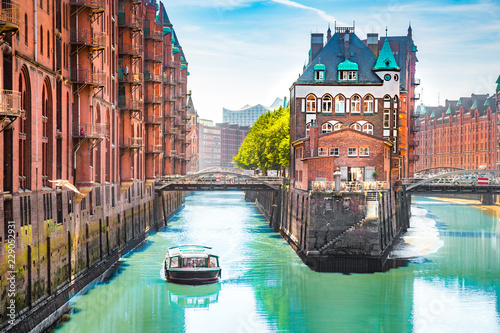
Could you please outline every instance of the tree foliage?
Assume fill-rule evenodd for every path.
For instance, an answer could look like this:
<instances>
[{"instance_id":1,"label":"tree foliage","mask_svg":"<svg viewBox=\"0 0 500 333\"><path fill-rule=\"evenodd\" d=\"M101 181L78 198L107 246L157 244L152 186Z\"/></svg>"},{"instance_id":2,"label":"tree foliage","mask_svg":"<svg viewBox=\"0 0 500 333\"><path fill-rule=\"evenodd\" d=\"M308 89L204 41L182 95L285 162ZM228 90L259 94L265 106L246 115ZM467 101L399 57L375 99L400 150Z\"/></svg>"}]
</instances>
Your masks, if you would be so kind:
<instances>
[{"instance_id":1,"label":"tree foliage","mask_svg":"<svg viewBox=\"0 0 500 333\"><path fill-rule=\"evenodd\" d=\"M234 163L237 168L244 169L259 169L265 173L269 170L278 170L288 168L290 161L290 109L281 107L278 109L261 115L253 126L243 142L239 150L238 155L233 158Z\"/></svg>"}]
</instances>

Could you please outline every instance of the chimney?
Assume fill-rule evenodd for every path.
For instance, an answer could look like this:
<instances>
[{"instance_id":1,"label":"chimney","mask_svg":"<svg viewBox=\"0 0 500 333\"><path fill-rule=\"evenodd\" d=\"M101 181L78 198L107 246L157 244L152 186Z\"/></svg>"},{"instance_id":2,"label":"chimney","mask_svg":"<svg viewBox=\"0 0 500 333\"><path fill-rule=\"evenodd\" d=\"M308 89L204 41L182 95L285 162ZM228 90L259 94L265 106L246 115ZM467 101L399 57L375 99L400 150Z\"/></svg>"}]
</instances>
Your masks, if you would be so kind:
<instances>
[{"instance_id":1,"label":"chimney","mask_svg":"<svg viewBox=\"0 0 500 333\"><path fill-rule=\"evenodd\" d=\"M367 36L367 45L374 55L378 57L379 52L378 45L378 33L368 33Z\"/></svg>"},{"instance_id":2,"label":"chimney","mask_svg":"<svg viewBox=\"0 0 500 333\"><path fill-rule=\"evenodd\" d=\"M318 144L318 128L315 120L311 120L311 124L309 133L310 143L310 149L311 151L310 156L312 157L317 156Z\"/></svg>"},{"instance_id":3,"label":"chimney","mask_svg":"<svg viewBox=\"0 0 500 333\"><path fill-rule=\"evenodd\" d=\"M350 59L350 33L348 32L347 31L344 35L344 53L345 59Z\"/></svg>"},{"instance_id":4,"label":"chimney","mask_svg":"<svg viewBox=\"0 0 500 333\"><path fill-rule=\"evenodd\" d=\"M321 51L323 47L323 40L324 34L322 33L311 33L311 53L309 61L310 64L312 61L318 54Z\"/></svg>"},{"instance_id":5,"label":"chimney","mask_svg":"<svg viewBox=\"0 0 500 333\"><path fill-rule=\"evenodd\" d=\"M328 24L327 37L327 43L329 42L332 36L331 33L330 24Z\"/></svg>"}]
</instances>

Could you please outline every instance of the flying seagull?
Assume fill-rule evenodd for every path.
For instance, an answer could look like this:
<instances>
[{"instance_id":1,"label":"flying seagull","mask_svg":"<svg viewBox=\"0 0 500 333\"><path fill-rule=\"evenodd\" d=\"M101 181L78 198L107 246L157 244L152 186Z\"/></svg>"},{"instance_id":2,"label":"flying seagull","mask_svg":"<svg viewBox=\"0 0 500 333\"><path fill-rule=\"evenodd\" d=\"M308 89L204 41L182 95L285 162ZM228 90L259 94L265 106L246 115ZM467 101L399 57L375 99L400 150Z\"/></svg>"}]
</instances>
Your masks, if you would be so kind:
<instances>
[{"instance_id":1,"label":"flying seagull","mask_svg":"<svg viewBox=\"0 0 500 333\"><path fill-rule=\"evenodd\" d=\"M61 187L64 186L76 193L78 195L82 197L85 197L85 195L79 191L76 187L67 180L58 179L56 180L49 180L49 182L55 183L57 187Z\"/></svg>"}]
</instances>

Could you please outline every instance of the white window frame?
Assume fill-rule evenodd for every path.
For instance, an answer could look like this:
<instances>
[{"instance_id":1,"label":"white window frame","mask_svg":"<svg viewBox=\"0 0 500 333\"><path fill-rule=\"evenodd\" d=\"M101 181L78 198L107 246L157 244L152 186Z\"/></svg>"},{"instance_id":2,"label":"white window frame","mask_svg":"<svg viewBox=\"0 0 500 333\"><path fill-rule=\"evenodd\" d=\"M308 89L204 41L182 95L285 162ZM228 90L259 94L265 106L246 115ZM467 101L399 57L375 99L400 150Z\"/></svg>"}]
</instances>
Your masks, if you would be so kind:
<instances>
[{"instance_id":1,"label":"white window frame","mask_svg":"<svg viewBox=\"0 0 500 333\"><path fill-rule=\"evenodd\" d=\"M328 156L328 148L324 147L319 147L318 150L318 156Z\"/></svg>"},{"instance_id":2,"label":"white window frame","mask_svg":"<svg viewBox=\"0 0 500 333\"><path fill-rule=\"evenodd\" d=\"M362 157L368 157L369 155L369 147L360 147L359 150L359 156Z\"/></svg>"},{"instance_id":3,"label":"white window frame","mask_svg":"<svg viewBox=\"0 0 500 333\"><path fill-rule=\"evenodd\" d=\"M373 125L369 123L365 123L362 127L362 132L372 135L373 135L373 129L374 129Z\"/></svg>"},{"instance_id":4,"label":"white window frame","mask_svg":"<svg viewBox=\"0 0 500 333\"><path fill-rule=\"evenodd\" d=\"M325 95L322 99L322 112L325 113L332 113L332 97L329 95Z\"/></svg>"},{"instance_id":5,"label":"white window frame","mask_svg":"<svg viewBox=\"0 0 500 333\"><path fill-rule=\"evenodd\" d=\"M383 128L385 129L389 129L390 127L390 109L384 109L383 114Z\"/></svg>"},{"instance_id":6,"label":"white window frame","mask_svg":"<svg viewBox=\"0 0 500 333\"><path fill-rule=\"evenodd\" d=\"M355 130L358 131L362 131L362 126L358 123L353 123L350 127Z\"/></svg>"},{"instance_id":7,"label":"white window frame","mask_svg":"<svg viewBox=\"0 0 500 333\"><path fill-rule=\"evenodd\" d=\"M306 137L307 137L309 136L311 123L309 121L306 125Z\"/></svg>"},{"instance_id":8,"label":"white window frame","mask_svg":"<svg viewBox=\"0 0 500 333\"><path fill-rule=\"evenodd\" d=\"M334 131L337 131L342 129L342 123L338 122L334 125Z\"/></svg>"},{"instance_id":9,"label":"white window frame","mask_svg":"<svg viewBox=\"0 0 500 333\"><path fill-rule=\"evenodd\" d=\"M344 96L342 95L337 95L335 98L335 113L344 114L345 112L345 102L346 100Z\"/></svg>"},{"instance_id":10,"label":"white window frame","mask_svg":"<svg viewBox=\"0 0 500 333\"><path fill-rule=\"evenodd\" d=\"M348 147L348 157L357 157L358 155L357 151L357 147Z\"/></svg>"},{"instance_id":11,"label":"white window frame","mask_svg":"<svg viewBox=\"0 0 500 333\"><path fill-rule=\"evenodd\" d=\"M329 156L339 156L339 148L337 147L330 147L329 150Z\"/></svg>"},{"instance_id":12,"label":"white window frame","mask_svg":"<svg viewBox=\"0 0 500 333\"><path fill-rule=\"evenodd\" d=\"M373 114L374 110L374 100L373 96L369 95L366 95L364 98L363 104L364 108L364 113L368 113Z\"/></svg>"},{"instance_id":13,"label":"white window frame","mask_svg":"<svg viewBox=\"0 0 500 333\"><path fill-rule=\"evenodd\" d=\"M326 71L320 70L316 70L315 73L315 80L318 81L324 81L324 72Z\"/></svg>"},{"instance_id":14,"label":"white window frame","mask_svg":"<svg viewBox=\"0 0 500 333\"><path fill-rule=\"evenodd\" d=\"M351 111L350 109L351 114L356 113L361 113L361 98L360 96L356 94L351 97Z\"/></svg>"},{"instance_id":15,"label":"white window frame","mask_svg":"<svg viewBox=\"0 0 500 333\"><path fill-rule=\"evenodd\" d=\"M315 94L309 94L306 98L306 113L316 113L316 103L317 105L316 96L313 95Z\"/></svg>"},{"instance_id":16,"label":"white window frame","mask_svg":"<svg viewBox=\"0 0 500 333\"><path fill-rule=\"evenodd\" d=\"M322 134L327 133L329 133L333 131L333 127L332 124L327 122L322 125Z\"/></svg>"}]
</instances>

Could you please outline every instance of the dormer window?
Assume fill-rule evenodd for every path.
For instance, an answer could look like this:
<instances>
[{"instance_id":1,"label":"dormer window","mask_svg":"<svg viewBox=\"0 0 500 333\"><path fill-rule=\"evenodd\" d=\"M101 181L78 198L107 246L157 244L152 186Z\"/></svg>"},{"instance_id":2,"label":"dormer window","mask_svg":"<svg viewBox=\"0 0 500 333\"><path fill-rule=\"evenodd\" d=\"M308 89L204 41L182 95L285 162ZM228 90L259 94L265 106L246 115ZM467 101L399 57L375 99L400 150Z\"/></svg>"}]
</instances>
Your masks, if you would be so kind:
<instances>
[{"instance_id":1,"label":"dormer window","mask_svg":"<svg viewBox=\"0 0 500 333\"><path fill-rule=\"evenodd\" d=\"M358 79L358 64L346 59L345 61L341 63L337 66L338 76L338 81L356 82Z\"/></svg>"},{"instance_id":2,"label":"dormer window","mask_svg":"<svg viewBox=\"0 0 500 333\"><path fill-rule=\"evenodd\" d=\"M325 79L325 69L326 69L324 64L321 64L320 59L319 60L318 64L314 65L314 78L316 82L323 82Z\"/></svg>"}]
</instances>

